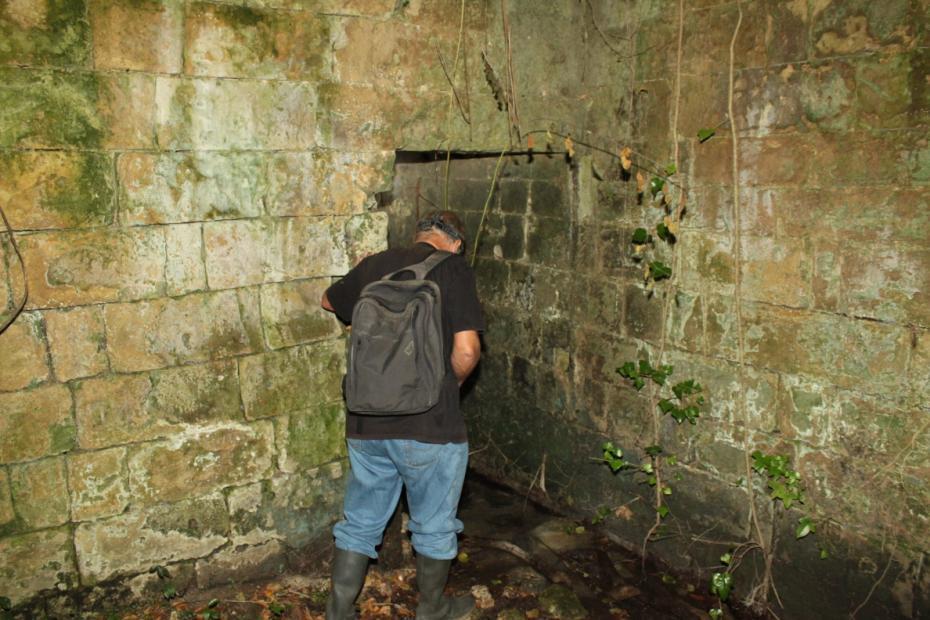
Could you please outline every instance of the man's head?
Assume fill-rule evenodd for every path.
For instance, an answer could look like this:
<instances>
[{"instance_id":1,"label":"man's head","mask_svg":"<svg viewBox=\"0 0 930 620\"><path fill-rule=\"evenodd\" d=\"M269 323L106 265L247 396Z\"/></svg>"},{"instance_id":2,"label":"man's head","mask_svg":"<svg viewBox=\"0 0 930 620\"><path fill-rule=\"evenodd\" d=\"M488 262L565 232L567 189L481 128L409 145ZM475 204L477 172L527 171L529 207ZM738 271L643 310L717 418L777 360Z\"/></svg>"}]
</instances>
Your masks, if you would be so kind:
<instances>
[{"instance_id":1,"label":"man's head","mask_svg":"<svg viewBox=\"0 0 930 620\"><path fill-rule=\"evenodd\" d=\"M438 249L458 254L464 253L465 247L465 229L459 217L451 211L435 211L428 214L417 222L415 241L428 243Z\"/></svg>"}]
</instances>

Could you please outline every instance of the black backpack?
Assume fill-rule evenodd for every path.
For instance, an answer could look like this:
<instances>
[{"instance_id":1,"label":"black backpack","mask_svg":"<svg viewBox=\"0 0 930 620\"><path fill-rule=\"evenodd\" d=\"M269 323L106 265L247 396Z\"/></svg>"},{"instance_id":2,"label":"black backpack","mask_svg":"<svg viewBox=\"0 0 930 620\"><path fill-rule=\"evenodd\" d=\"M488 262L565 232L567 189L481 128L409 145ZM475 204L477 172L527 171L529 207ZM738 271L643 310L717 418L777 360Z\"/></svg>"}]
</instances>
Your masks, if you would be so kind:
<instances>
[{"instance_id":1,"label":"black backpack","mask_svg":"<svg viewBox=\"0 0 930 620\"><path fill-rule=\"evenodd\" d=\"M378 415L403 415L425 412L438 402L446 368L444 349L440 288L436 283L425 279L428 273L452 254L437 250L421 262L393 272L365 286L353 309L350 334L345 389L347 407L352 413ZM392 279L407 270L414 274L414 279L398 280Z\"/></svg>"}]
</instances>

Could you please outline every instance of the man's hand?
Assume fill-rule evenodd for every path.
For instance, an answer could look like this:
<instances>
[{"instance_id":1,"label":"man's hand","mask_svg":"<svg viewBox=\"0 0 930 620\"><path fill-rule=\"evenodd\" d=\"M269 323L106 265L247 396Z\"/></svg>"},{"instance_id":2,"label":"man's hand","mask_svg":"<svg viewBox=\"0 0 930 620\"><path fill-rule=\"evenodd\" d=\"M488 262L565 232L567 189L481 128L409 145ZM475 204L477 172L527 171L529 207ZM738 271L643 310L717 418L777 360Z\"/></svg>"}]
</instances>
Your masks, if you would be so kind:
<instances>
[{"instance_id":1,"label":"man's hand","mask_svg":"<svg viewBox=\"0 0 930 620\"><path fill-rule=\"evenodd\" d=\"M321 302L321 307L326 310L330 312L335 312L335 310L331 304L329 300L326 292L324 292Z\"/></svg>"},{"instance_id":2,"label":"man's hand","mask_svg":"<svg viewBox=\"0 0 930 620\"><path fill-rule=\"evenodd\" d=\"M454 373L458 381L460 387L474 369L480 358L481 348L480 339L477 331L472 330L455 332L451 358L451 362Z\"/></svg>"}]
</instances>

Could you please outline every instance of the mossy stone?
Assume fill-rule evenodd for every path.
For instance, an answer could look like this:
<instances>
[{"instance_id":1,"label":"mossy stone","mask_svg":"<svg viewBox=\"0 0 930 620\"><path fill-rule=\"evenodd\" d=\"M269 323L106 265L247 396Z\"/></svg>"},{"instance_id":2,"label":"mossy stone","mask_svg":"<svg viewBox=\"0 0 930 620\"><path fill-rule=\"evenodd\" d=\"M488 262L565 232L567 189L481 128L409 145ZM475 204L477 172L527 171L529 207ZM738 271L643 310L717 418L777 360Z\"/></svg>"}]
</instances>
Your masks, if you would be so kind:
<instances>
[{"instance_id":1,"label":"mossy stone","mask_svg":"<svg viewBox=\"0 0 930 620\"><path fill-rule=\"evenodd\" d=\"M27 8L21 8L8 1L0 11L0 64L86 66L90 57L90 28L86 18L86 4L84 0L48 0L44 2L16 3Z\"/></svg>"}]
</instances>

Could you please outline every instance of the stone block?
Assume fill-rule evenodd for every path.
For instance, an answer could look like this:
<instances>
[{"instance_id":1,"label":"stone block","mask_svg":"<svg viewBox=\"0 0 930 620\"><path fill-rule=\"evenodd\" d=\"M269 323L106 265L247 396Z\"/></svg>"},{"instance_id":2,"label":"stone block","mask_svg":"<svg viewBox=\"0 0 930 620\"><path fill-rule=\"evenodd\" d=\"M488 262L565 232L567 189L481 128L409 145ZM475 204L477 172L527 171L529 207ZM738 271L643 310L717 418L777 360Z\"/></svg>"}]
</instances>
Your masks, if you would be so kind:
<instances>
[{"instance_id":1,"label":"stone block","mask_svg":"<svg viewBox=\"0 0 930 620\"><path fill-rule=\"evenodd\" d=\"M115 206L113 201L114 187L111 158L105 154L55 151L19 151L0 154L0 198L4 203L4 210L13 228L23 230L100 226L111 223Z\"/></svg>"},{"instance_id":2,"label":"stone block","mask_svg":"<svg viewBox=\"0 0 930 620\"><path fill-rule=\"evenodd\" d=\"M223 361L209 364L168 369L147 374L105 376L80 382L75 387L75 405L79 443L83 449L98 449L117 444L140 442L169 436L188 425L201 425L241 419L235 362Z\"/></svg>"},{"instance_id":3,"label":"stone block","mask_svg":"<svg viewBox=\"0 0 930 620\"><path fill-rule=\"evenodd\" d=\"M47 148L75 147L92 149L102 147L138 148L150 145L154 107L154 83L150 76L43 71L7 67L0 69L0 79L4 85L0 92L0 146Z\"/></svg>"},{"instance_id":4,"label":"stone block","mask_svg":"<svg viewBox=\"0 0 930 620\"><path fill-rule=\"evenodd\" d=\"M217 494L195 499L149 507L142 511L132 511L115 517L80 523L74 531L74 545L82 583L92 585L121 574L133 574L149 570L154 565L204 557L226 544L229 521L223 496Z\"/></svg>"},{"instance_id":5,"label":"stone block","mask_svg":"<svg viewBox=\"0 0 930 620\"><path fill-rule=\"evenodd\" d=\"M265 198L265 203L268 214L277 216L322 215L347 215L360 213L371 206L374 192L388 190L392 176L393 152L353 153L330 151L316 151L312 153L284 153L273 156L268 165L268 192Z\"/></svg>"},{"instance_id":6,"label":"stone block","mask_svg":"<svg viewBox=\"0 0 930 620\"><path fill-rule=\"evenodd\" d=\"M71 519L75 521L85 521L121 514L128 506L130 501L129 488L126 473L127 448L120 447L98 451L73 453L68 455L68 477L71 499Z\"/></svg>"},{"instance_id":7,"label":"stone block","mask_svg":"<svg viewBox=\"0 0 930 620\"><path fill-rule=\"evenodd\" d=\"M770 237L758 237L742 236L742 298L771 302L770 303L796 307L809 307L812 301L811 280L813 269L812 253L804 240L785 239L777 240Z\"/></svg>"},{"instance_id":8,"label":"stone block","mask_svg":"<svg viewBox=\"0 0 930 620\"><path fill-rule=\"evenodd\" d=\"M340 83L367 84L392 88L448 89L448 84L437 61L435 48L422 44L426 32L412 23L355 19L342 22L342 32L334 33L333 59L335 79Z\"/></svg>"},{"instance_id":9,"label":"stone block","mask_svg":"<svg viewBox=\"0 0 930 620\"><path fill-rule=\"evenodd\" d=\"M811 34L812 50L816 56L842 56L879 50L900 52L913 46L916 41L916 24L910 13L910 3L906 0L891 0L878 4L862 0L843 2L834 0L815 7L812 13Z\"/></svg>"},{"instance_id":10,"label":"stone block","mask_svg":"<svg viewBox=\"0 0 930 620\"><path fill-rule=\"evenodd\" d=\"M0 531L2 531L7 524L13 521L16 517L13 507L10 482L8 474L6 470L0 470Z\"/></svg>"},{"instance_id":11,"label":"stone block","mask_svg":"<svg viewBox=\"0 0 930 620\"><path fill-rule=\"evenodd\" d=\"M364 258L381 251L387 249L387 240L389 220L387 211L378 211L353 216L344 222L344 235L349 265L357 265Z\"/></svg>"},{"instance_id":12,"label":"stone block","mask_svg":"<svg viewBox=\"0 0 930 620\"><path fill-rule=\"evenodd\" d=\"M624 321L627 335L633 338L657 343L662 331L662 297L667 293L663 292L661 296L650 295L641 285L627 285L623 291L625 312Z\"/></svg>"},{"instance_id":13,"label":"stone block","mask_svg":"<svg viewBox=\"0 0 930 620\"><path fill-rule=\"evenodd\" d=\"M329 21L305 11L282 12L259 9L245 6L219 5L197 2L186 5L184 69L186 74L219 77L243 77L319 81L326 76L331 62L328 54L330 45Z\"/></svg>"},{"instance_id":14,"label":"stone block","mask_svg":"<svg viewBox=\"0 0 930 620\"><path fill-rule=\"evenodd\" d=\"M508 213L514 213L523 215L527 214L529 193L529 184L522 179L518 180L501 180L497 191L499 198L499 202L501 210Z\"/></svg>"},{"instance_id":15,"label":"stone block","mask_svg":"<svg viewBox=\"0 0 930 620\"><path fill-rule=\"evenodd\" d=\"M571 235L571 228L563 219L553 218L528 217L526 221L527 231L526 255L530 261L557 268L568 268L571 263L571 256L573 245Z\"/></svg>"},{"instance_id":16,"label":"stone block","mask_svg":"<svg viewBox=\"0 0 930 620\"><path fill-rule=\"evenodd\" d=\"M29 306L38 308L68 306L146 298L165 294L165 248L163 231L153 227L128 229L97 229L89 231L67 231L31 234L20 237L19 242L27 270L30 294Z\"/></svg>"},{"instance_id":17,"label":"stone block","mask_svg":"<svg viewBox=\"0 0 930 620\"><path fill-rule=\"evenodd\" d=\"M899 54L891 56L880 56L864 58L857 63L856 78L857 88L856 92L859 117L862 124L869 128L878 129L893 129L918 126L927 120L929 110L920 108L919 101L914 101L920 91L912 92L912 86L920 83L917 74L925 75L926 67L921 65L920 56L909 54ZM918 66L912 66L911 62L916 62Z\"/></svg>"},{"instance_id":18,"label":"stone block","mask_svg":"<svg viewBox=\"0 0 930 620\"><path fill-rule=\"evenodd\" d=\"M734 113L737 119L737 126L742 131L751 130L765 136L773 131L790 129L800 125L802 113L801 74L790 64L789 67L779 67L775 69L749 69L740 72L734 83ZM726 110L726 100L724 95L723 106L710 108L718 110ZM699 127L692 132L683 134L688 137L696 136ZM726 91L724 80L714 81L717 85L722 85ZM728 132L730 128L726 127L717 131ZM712 124L705 120L702 127Z\"/></svg>"},{"instance_id":19,"label":"stone block","mask_svg":"<svg viewBox=\"0 0 930 620\"><path fill-rule=\"evenodd\" d=\"M204 223L204 237L207 275L211 288L224 288L318 276L342 274L348 271L348 258L346 252L347 220L343 218L277 218L260 220L244 220Z\"/></svg>"},{"instance_id":20,"label":"stone block","mask_svg":"<svg viewBox=\"0 0 930 620\"><path fill-rule=\"evenodd\" d=\"M31 65L48 65L82 67L87 66L90 56L90 31L85 14L87 4L83 1L74 2L60 0L41 4L10 2L0 11L0 37L4 42L0 50L0 64Z\"/></svg>"},{"instance_id":21,"label":"stone block","mask_svg":"<svg viewBox=\"0 0 930 620\"><path fill-rule=\"evenodd\" d=\"M246 324L249 315L240 305L240 300L235 291L220 291L212 293L196 293L176 299L166 298L129 304L112 304L105 307L104 314L107 327L107 344L113 369L122 372L154 369L179 364L202 361L249 353L261 348L261 341L254 341L252 328ZM140 324L147 326L144 332L137 329Z\"/></svg>"},{"instance_id":22,"label":"stone block","mask_svg":"<svg viewBox=\"0 0 930 620\"><path fill-rule=\"evenodd\" d=\"M541 216L557 217L567 220L571 218L571 207L565 194L563 187L557 184L539 181L534 181L531 187L531 210L534 215Z\"/></svg>"},{"instance_id":23,"label":"stone block","mask_svg":"<svg viewBox=\"0 0 930 620\"><path fill-rule=\"evenodd\" d=\"M906 184L909 173L907 159L914 150L916 134L901 131L881 133L875 138L862 137L858 134L825 135L813 135L808 139L809 147L800 154L810 172L808 176L814 186L823 187L864 186L884 186L897 183Z\"/></svg>"},{"instance_id":24,"label":"stone block","mask_svg":"<svg viewBox=\"0 0 930 620\"><path fill-rule=\"evenodd\" d=\"M317 407L321 404L341 400L341 377L344 371L344 343L340 341L326 341L315 344L295 347L278 351L240 358L239 369L242 397L247 418L252 419L283 415Z\"/></svg>"},{"instance_id":25,"label":"stone block","mask_svg":"<svg viewBox=\"0 0 930 620\"><path fill-rule=\"evenodd\" d=\"M271 578L279 575L285 570L287 563L284 546L278 541L273 540L257 545L251 546L243 545L221 550L207 558L197 561L196 566L197 583L199 588L207 588L219 586L226 586L232 583L250 582L260 578Z\"/></svg>"},{"instance_id":26,"label":"stone block","mask_svg":"<svg viewBox=\"0 0 930 620\"><path fill-rule=\"evenodd\" d=\"M105 132L96 108L99 80L97 76L88 73L72 74L11 68L1 68L0 81L5 86L0 91L0 147L50 147L66 145L93 147L100 144Z\"/></svg>"},{"instance_id":27,"label":"stone block","mask_svg":"<svg viewBox=\"0 0 930 620\"><path fill-rule=\"evenodd\" d=\"M392 150L401 144L399 124L403 123L403 101L393 96L386 99L383 89L361 84L334 83L323 85L319 88L319 105L320 115L318 119L320 139L319 146L338 150L359 152Z\"/></svg>"},{"instance_id":28,"label":"stone block","mask_svg":"<svg viewBox=\"0 0 930 620\"><path fill-rule=\"evenodd\" d=\"M167 149L286 149L301 150L311 148L315 143L317 104L317 95L314 86L307 82L269 81L245 79L198 79L158 77L156 81L156 129L158 146Z\"/></svg>"},{"instance_id":29,"label":"stone block","mask_svg":"<svg viewBox=\"0 0 930 620\"><path fill-rule=\"evenodd\" d=\"M330 279L313 279L266 285L261 287L261 302L262 322L267 344L272 350L316 340L332 338L341 333L341 328L336 318L330 313L323 310L320 304L324 292L330 283Z\"/></svg>"},{"instance_id":30,"label":"stone block","mask_svg":"<svg viewBox=\"0 0 930 620\"><path fill-rule=\"evenodd\" d=\"M269 270L269 254L277 250L271 246L276 226L275 222L267 220L237 220L225 222L213 222L203 225L203 235L205 266L209 288L216 289L251 285L263 283Z\"/></svg>"},{"instance_id":31,"label":"stone block","mask_svg":"<svg viewBox=\"0 0 930 620\"><path fill-rule=\"evenodd\" d=\"M249 425L225 423L206 427L190 427L166 440L135 446L131 449L128 460L130 490L134 500L144 504L171 502L202 495L230 486L254 482L268 475L273 466L274 444L274 430L271 422L262 421Z\"/></svg>"},{"instance_id":32,"label":"stone block","mask_svg":"<svg viewBox=\"0 0 930 620\"><path fill-rule=\"evenodd\" d=\"M263 198L266 192L265 163L263 157L255 153L176 152L159 154L141 153L127 153L120 155L117 164L117 173L119 178L121 219L130 225L159 223L192 222L208 220L255 217L261 215Z\"/></svg>"},{"instance_id":33,"label":"stone block","mask_svg":"<svg viewBox=\"0 0 930 620\"><path fill-rule=\"evenodd\" d=\"M0 394L0 464L34 459L49 455L60 454L71 450L75 443L75 425L71 415L72 403L71 393L64 385L53 385L20 392Z\"/></svg>"},{"instance_id":34,"label":"stone block","mask_svg":"<svg viewBox=\"0 0 930 620\"><path fill-rule=\"evenodd\" d=\"M763 367L792 374L806 374L816 378L828 379L832 383L842 387L853 387L868 381L871 391L896 394L906 382L905 368L909 335L905 329L896 326L835 316L801 312L750 304L744 309L744 323L747 361Z\"/></svg>"},{"instance_id":35,"label":"stone block","mask_svg":"<svg viewBox=\"0 0 930 620\"><path fill-rule=\"evenodd\" d=\"M836 449L841 450L855 459L870 459L877 455L901 458L901 465L912 465L925 466L930 465L930 454L920 454L919 450L901 454L902 446L914 445L912 437L926 415L918 411L899 408L877 399L849 392L842 391L837 394L836 415L831 421L831 440Z\"/></svg>"},{"instance_id":36,"label":"stone block","mask_svg":"<svg viewBox=\"0 0 930 620\"><path fill-rule=\"evenodd\" d=\"M856 87L855 68L845 60L831 60L829 61L806 63L800 67L800 100L805 119L822 131L849 131L856 121Z\"/></svg>"},{"instance_id":37,"label":"stone block","mask_svg":"<svg viewBox=\"0 0 930 620\"><path fill-rule=\"evenodd\" d=\"M339 401L292 413L275 419L278 460L278 468L287 473L306 471L340 458L345 458L345 411L343 403Z\"/></svg>"},{"instance_id":38,"label":"stone block","mask_svg":"<svg viewBox=\"0 0 930 620\"><path fill-rule=\"evenodd\" d=\"M277 476L271 480L269 512L273 515L275 529L290 548L300 548L311 542L330 535L331 524L340 517L345 481L344 471L345 466L341 461L330 465L298 474Z\"/></svg>"},{"instance_id":39,"label":"stone block","mask_svg":"<svg viewBox=\"0 0 930 620\"><path fill-rule=\"evenodd\" d=\"M14 506L23 527L30 530L46 528L65 524L69 519L69 500L66 476L65 461L63 457L54 457L10 467L10 480Z\"/></svg>"},{"instance_id":40,"label":"stone block","mask_svg":"<svg viewBox=\"0 0 930 620\"><path fill-rule=\"evenodd\" d=\"M930 326L930 273L926 270L930 262L930 249L912 250L897 245L865 246L845 244L842 250L841 285L845 299L845 311L853 315L876 318L881 320Z\"/></svg>"},{"instance_id":41,"label":"stone block","mask_svg":"<svg viewBox=\"0 0 930 620\"><path fill-rule=\"evenodd\" d=\"M781 376L778 401L779 425L782 433L789 438L799 438L815 446L824 446L831 440L831 421L838 418L839 414L836 402L835 390L827 383L811 381L801 377L786 374Z\"/></svg>"},{"instance_id":42,"label":"stone block","mask_svg":"<svg viewBox=\"0 0 930 620\"><path fill-rule=\"evenodd\" d=\"M194 224L177 224L165 227L166 257L165 275L166 279L166 293L170 296L178 296L207 289L206 270L203 258L203 237L201 224Z\"/></svg>"},{"instance_id":43,"label":"stone block","mask_svg":"<svg viewBox=\"0 0 930 620\"><path fill-rule=\"evenodd\" d=\"M811 164L816 147L801 138L792 136L745 139L740 142L739 180L741 184L761 186L774 185L804 185L811 176Z\"/></svg>"},{"instance_id":44,"label":"stone block","mask_svg":"<svg viewBox=\"0 0 930 620\"><path fill-rule=\"evenodd\" d=\"M256 545L273 539L277 537L274 527L273 516L269 509L270 500L270 481L264 481L230 489L227 497L230 519L230 540L237 545Z\"/></svg>"},{"instance_id":45,"label":"stone block","mask_svg":"<svg viewBox=\"0 0 930 620\"><path fill-rule=\"evenodd\" d=\"M64 381L96 375L108 369L108 360L106 355L105 332L101 308L96 305L58 310L47 310L43 314L55 375L59 381Z\"/></svg>"},{"instance_id":46,"label":"stone block","mask_svg":"<svg viewBox=\"0 0 930 620\"><path fill-rule=\"evenodd\" d=\"M109 149L136 149L153 148L155 140L156 100L156 80L154 76L145 74L119 72L99 74L99 93L97 101L97 107L105 131L102 140L102 146Z\"/></svg>"},{"instance_id":47,"label":"stone block","mask_svg":"<svg viewBox=\"0 0 930 620\"><path fill-rule=\"evenodd\" d=\"M40 314L29 312L20 315L16 321L4 332L0 335L0 359L4 359L4 370L0 377L0 390L10 391L38 385L50 378L45 328Z\"/></svg>"},{"instance_id":48,"label":"stone block","mask_svg":"<svg viewBox=\"0 0 930 620\"><path fill-rule=\"evenodd\" d=\"M0 580L4 585L4 594L15 605L28 601L39 591L48 590L67 590L77 583L78 577L75 567L74 549L72 544L70 527L62 527L24 534L0 539Z\"/></svg>"},{"instance_id":49,"label":"stone block","mask_svg":"<svg viewBox=\"0 0 930 620\"><path fill-rule=\"evenodd\" d=\"M97 69L110 69L144 71L155 73L177 73L181 70L183 14L181 3L150 0L132 3L115 0L89 0L89 16L93 30L94 52L94 64Z\"/></svg>"},{"instance_id":50,"label":"stone block","mask_svg":"<svg viewBox=\"0 0 930 620\"><path fill-rule=\"evenodd\" d=\"M688 288L728 294L732 294L734 286L736 268L731 236L717 233L709 233L696 237L687 237L680 240L681 264L679 278Z\"/></svg>"}]
</instances>

